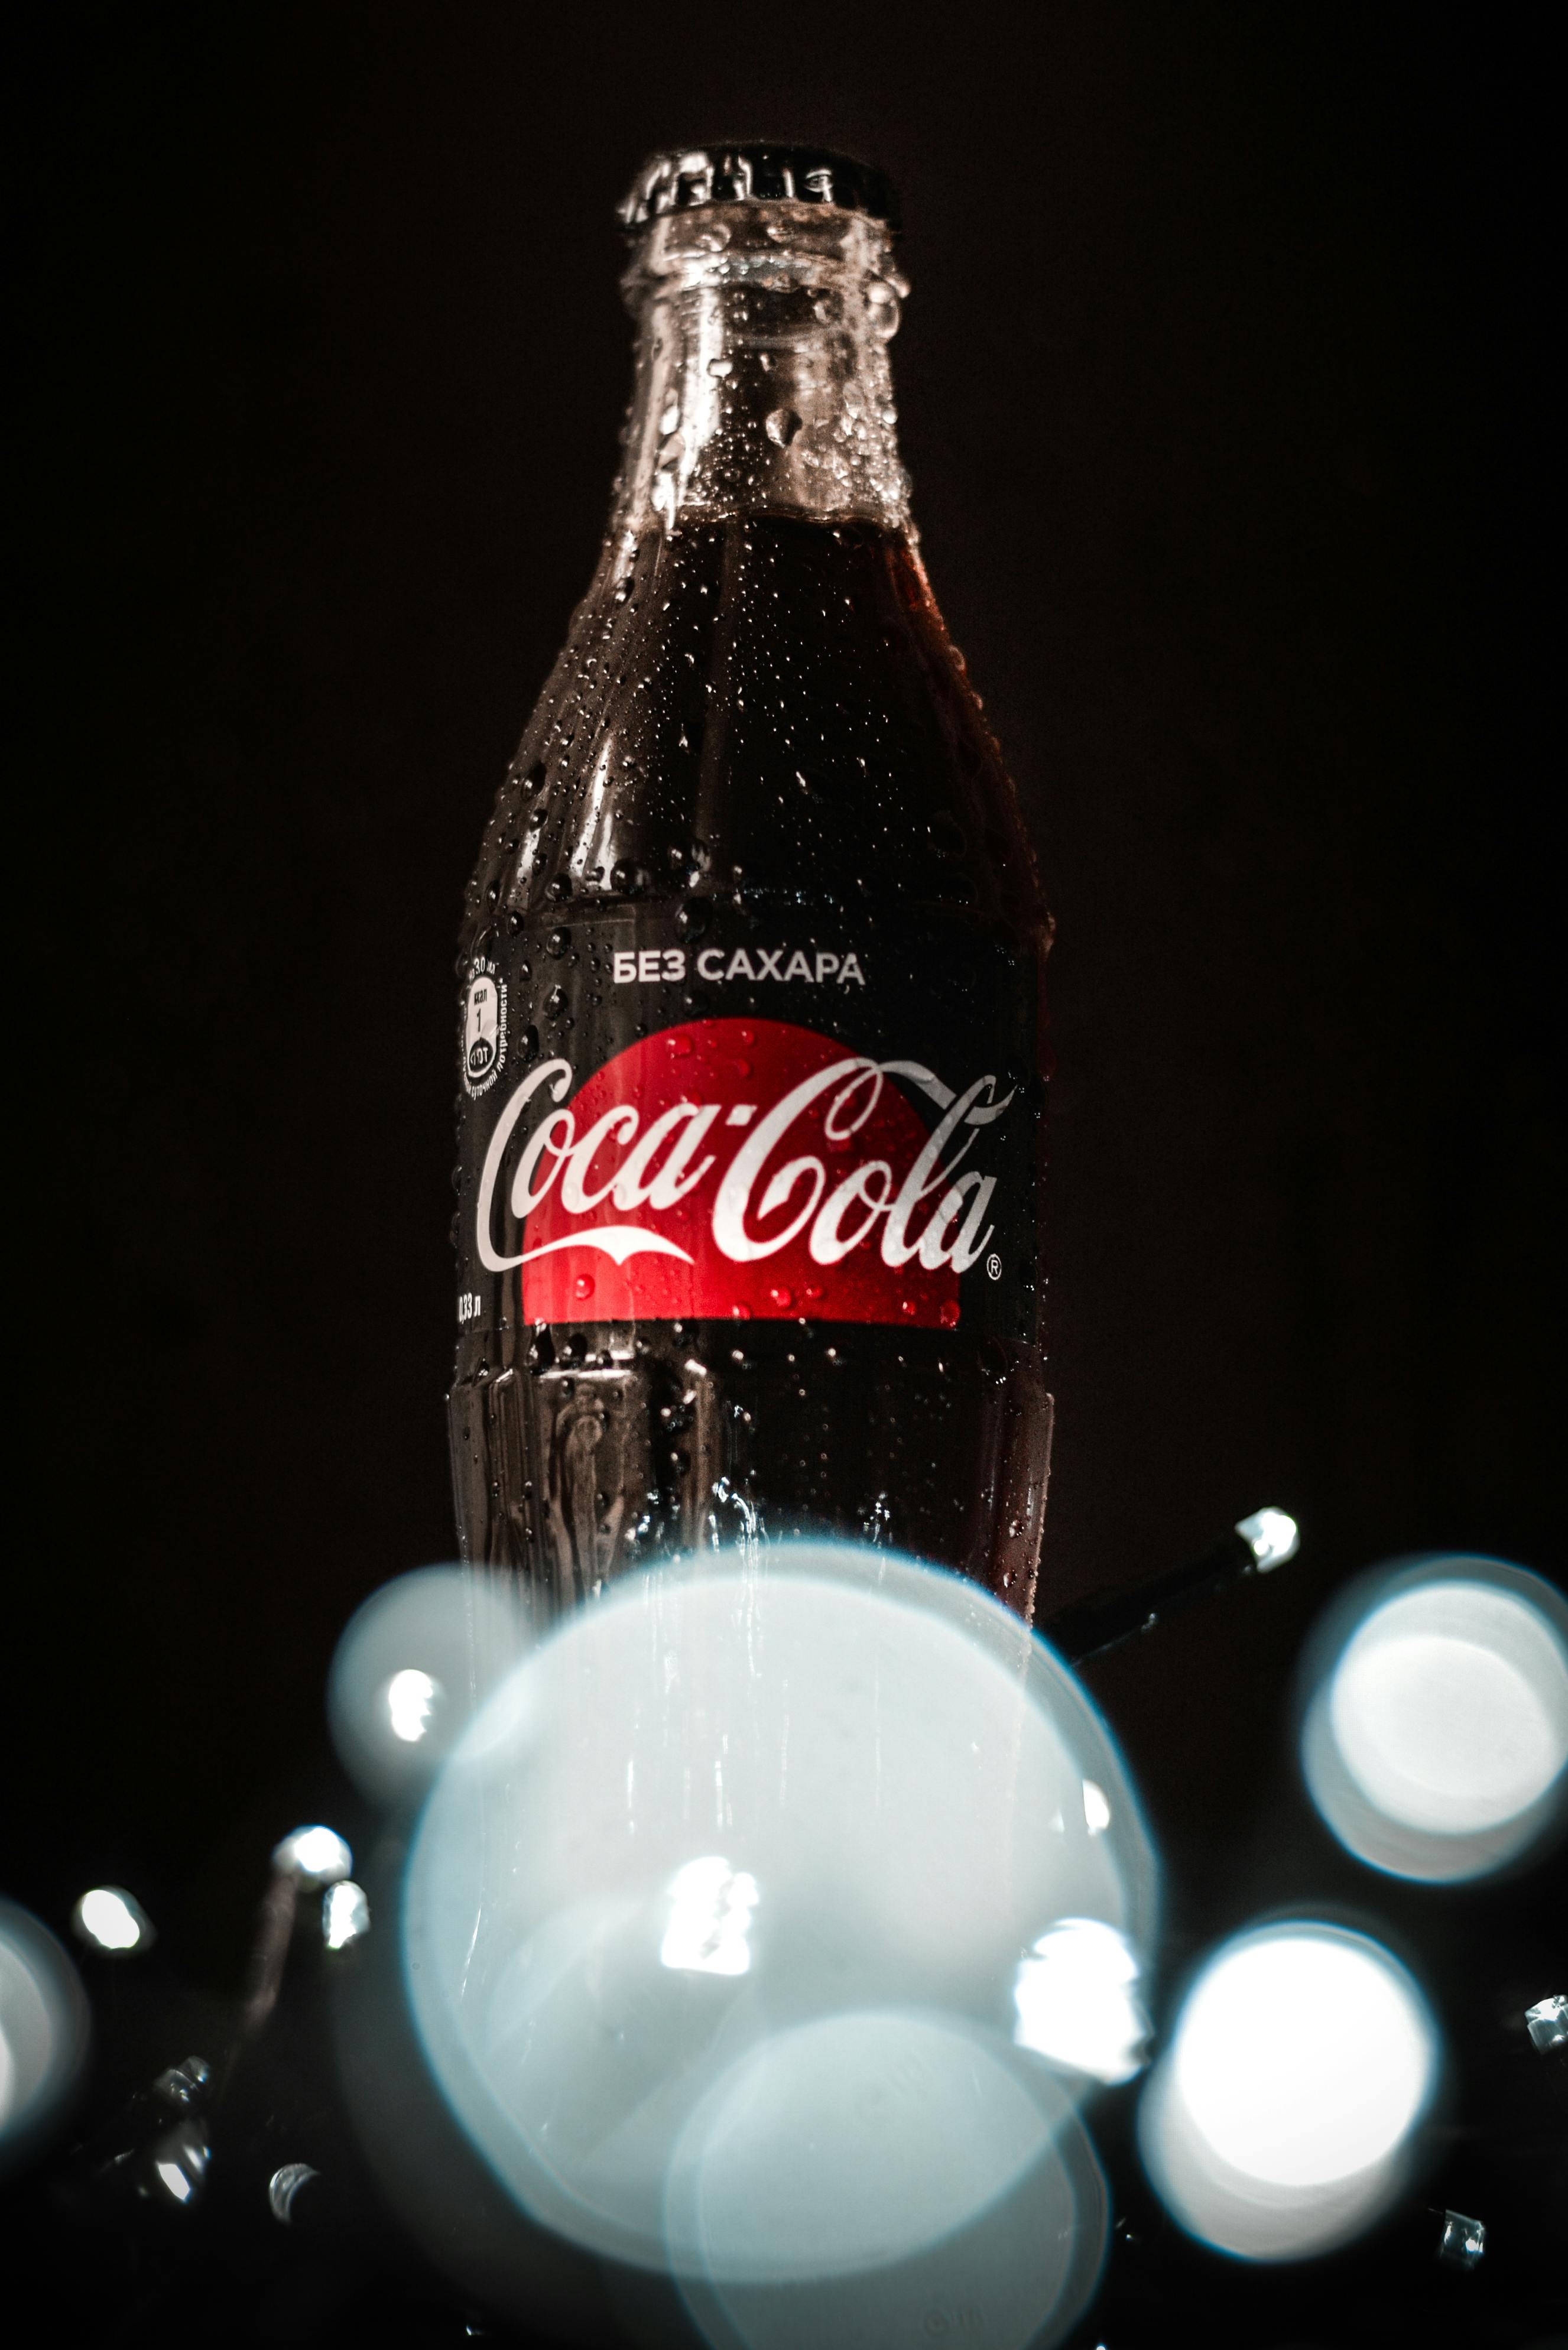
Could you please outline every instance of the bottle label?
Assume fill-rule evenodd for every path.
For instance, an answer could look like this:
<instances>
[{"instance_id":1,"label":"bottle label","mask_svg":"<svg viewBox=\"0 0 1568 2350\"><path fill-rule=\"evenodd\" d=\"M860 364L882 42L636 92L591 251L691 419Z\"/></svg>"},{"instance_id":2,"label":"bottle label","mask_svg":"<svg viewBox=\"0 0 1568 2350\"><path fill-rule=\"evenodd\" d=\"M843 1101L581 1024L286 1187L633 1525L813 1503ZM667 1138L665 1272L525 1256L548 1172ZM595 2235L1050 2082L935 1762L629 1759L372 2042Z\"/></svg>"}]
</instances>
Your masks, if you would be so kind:
<instances>
[{"instance_id":1,"label":"bottle label","mask_svg":"<svg viewBox=\"0 0 1568 2350\"><path fill-rule=\"evenodd\" d=\"M501 1081L473 1103L461 1253L504 1290L503 1318L528 1324L681 1319L817 1319L1031 1336L1033 1228L1033 977L983 941L881 935L832 951L756 943L690 946L628 940L624 919L588 936L558 925L543 936L544 990L565 965L576 984L549 988L543 1021L525 1024L509 1053L504 1032L480 1038ZM475 985L525 1007L533 958L522 955L509 990L493 962L475 963L463 995L463 1080L474 1094Z\"/></svg>"},{"instance_id":2,"label":"bottle label","mask_svg":"<svg viewBox=\"0 0 1568 2350\"><path fill-rule=\"evenodd\" d=\"M504 1066L507 1047L507 985L493 961L481 957L473 964L463 998L462 1075L464 1088L473 1098L488 1091L495 1083Z\"/></svg>"}]
</instances>

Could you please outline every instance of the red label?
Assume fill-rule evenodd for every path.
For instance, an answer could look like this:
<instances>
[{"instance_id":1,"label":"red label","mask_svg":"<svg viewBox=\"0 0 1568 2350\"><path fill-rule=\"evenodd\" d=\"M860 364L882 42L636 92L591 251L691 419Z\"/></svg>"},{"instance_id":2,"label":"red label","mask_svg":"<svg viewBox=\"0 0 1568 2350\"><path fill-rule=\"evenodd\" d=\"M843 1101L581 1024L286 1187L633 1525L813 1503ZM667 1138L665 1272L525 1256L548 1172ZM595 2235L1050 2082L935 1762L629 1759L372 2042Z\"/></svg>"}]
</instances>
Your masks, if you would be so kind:
<instances>
[{"instance_id":1,"label":"red label","mask_svg":"<svg viewBox=\"0 0 1568 2350\"><path fill-rule=\"evenodd\" d=\"M856 1055L833 1038L781 1021L698 1020L638 1042L576 1085L564 1058L537 1064L509 1096L491 1138L479 1188L476 1236L481 1263L494 1273L520 1268L521 1314L526 1322L688 1318L815 1318L953 1328L960 1319L960 1274L986 1253L995 1179L970 1158L1012 1099L988 1073L957 1090L920 1063ZM519 1234L509 1253L495 1244L505 1205Z\"/></svg>"}]
</instances>

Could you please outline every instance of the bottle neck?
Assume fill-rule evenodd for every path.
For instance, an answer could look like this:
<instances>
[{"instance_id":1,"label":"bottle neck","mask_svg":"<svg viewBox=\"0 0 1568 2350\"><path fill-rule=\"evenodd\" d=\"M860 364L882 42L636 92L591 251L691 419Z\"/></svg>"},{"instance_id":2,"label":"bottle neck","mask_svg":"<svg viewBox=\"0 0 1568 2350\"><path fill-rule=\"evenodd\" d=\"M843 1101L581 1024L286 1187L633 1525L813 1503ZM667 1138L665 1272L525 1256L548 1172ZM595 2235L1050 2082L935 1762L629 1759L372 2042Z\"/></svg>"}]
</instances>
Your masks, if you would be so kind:
<instances>
[{"instance_id":1,"label":"bottle neck","mask_svg":"<svg viewBox=\"0 0 1568 2350\"><path fill-rule=\"evenodd\" d=\"M889 234L877 221L834 206L751 201L664 215L648 227L623 286L639 324L636 379L611 532L636 541L652 530L753 513L802 516L827 523L862 521L909 533L908 477L899 463L888 348L906 288L893 265Z\"/></svg>"}]
</instances>

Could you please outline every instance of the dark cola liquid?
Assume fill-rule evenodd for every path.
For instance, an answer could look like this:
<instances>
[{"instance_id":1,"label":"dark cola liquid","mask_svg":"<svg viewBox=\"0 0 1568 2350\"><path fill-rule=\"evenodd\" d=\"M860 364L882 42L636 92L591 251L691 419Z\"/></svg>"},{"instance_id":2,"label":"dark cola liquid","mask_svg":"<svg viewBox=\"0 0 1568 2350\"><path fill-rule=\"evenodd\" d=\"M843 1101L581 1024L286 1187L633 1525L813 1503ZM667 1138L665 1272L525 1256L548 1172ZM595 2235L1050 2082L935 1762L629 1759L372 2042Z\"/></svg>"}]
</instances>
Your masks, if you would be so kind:
<instances>
[{"instance_id":1,"label":"dark cola liquid","mask_svg":"<svg viewBox=\"0 0 1568 2350\"><path fill-rule=\"evenodd\" d=\"M868 525L835 527L771 515L656 532L595 581L500 795L471 889L461 960L458 1361L450 1419L461 1539L468 1558L515 1567L566 1602L641 1561L693 1545L833 1530L961 1569L1026 1613L1032 1607L1051 1428L1040 1334L1041 978L1047 926L1012 788L909 543ZM821 1087L768 1149L769 1131Z\"/></svg>"}]
</instances>

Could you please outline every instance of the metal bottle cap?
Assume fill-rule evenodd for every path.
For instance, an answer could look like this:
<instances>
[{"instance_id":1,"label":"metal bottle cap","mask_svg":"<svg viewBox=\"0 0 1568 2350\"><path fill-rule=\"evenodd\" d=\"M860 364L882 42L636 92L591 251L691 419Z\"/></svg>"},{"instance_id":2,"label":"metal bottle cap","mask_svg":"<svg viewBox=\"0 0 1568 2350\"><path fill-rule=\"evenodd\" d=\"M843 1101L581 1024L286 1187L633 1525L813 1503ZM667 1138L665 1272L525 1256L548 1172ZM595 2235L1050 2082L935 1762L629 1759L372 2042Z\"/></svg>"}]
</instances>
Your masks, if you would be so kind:
<instances>
[{"instance_id":1,"label":"metal bottle cap","mask_svg":"<svg viewBox=\"0 0 1568 2350\"><path fill-rule=\"evenodd\" d=\"M826 204L869 215L897 231L900 219L897 194L886 175L874 166L829 150L758 141L720 142L700 149L663 151L648 159L618 212L625 227L636 232L663 214L719 203L784 201Z\"/></svg>"}]
</instances>

